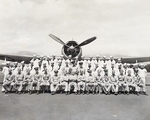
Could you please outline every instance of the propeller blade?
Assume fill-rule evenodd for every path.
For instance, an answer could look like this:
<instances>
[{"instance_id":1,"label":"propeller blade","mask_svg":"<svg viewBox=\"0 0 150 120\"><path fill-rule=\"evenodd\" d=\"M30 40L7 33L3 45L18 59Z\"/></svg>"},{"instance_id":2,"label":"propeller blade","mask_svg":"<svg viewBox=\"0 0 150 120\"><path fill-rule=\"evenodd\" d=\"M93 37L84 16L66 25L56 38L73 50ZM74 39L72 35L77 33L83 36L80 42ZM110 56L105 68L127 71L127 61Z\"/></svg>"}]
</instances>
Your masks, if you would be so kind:
<instances>
[{"instance_id":1,"label":"propeller blade","mask_svg":"<svg viewBox=\"0 0 150 120\"><path fill-rule=\"evenodd\" d=\"M83 46L88 44L92 42L97 38L95 37L90 38L88 39L76 46L77 47Z\"/></svg>"},{"instance_id":2,"label":"propeller blade","mask_svg":"<svg viewBox=\"0 0 150 120\"><path fill-rule=\"evenodd\" d=\"M49 34L50 37L54 40L61 44L66 46L69 47L68 45L67 45L60 39L54 35L53 34Z\"/></svg>"}]
</instances>

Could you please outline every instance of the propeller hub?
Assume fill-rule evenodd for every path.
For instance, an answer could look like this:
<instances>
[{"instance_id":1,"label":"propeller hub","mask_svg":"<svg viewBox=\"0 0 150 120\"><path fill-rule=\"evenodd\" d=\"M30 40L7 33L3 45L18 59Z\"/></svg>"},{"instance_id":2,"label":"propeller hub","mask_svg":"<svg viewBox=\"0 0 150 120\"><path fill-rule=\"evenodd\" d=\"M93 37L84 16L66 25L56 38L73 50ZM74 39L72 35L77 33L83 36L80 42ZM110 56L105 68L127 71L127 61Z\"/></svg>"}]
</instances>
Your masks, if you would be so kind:
<instances>
[{"instance_id":1,"label":"propeller hub","mask_svg":"<svg viewBox=\"0 0 150 120\"><path fill-rule=\"evenodd\" d=\"M75 48L75 47L73 45L68 48L73 49Z\"/></svg>"}]
</instances>

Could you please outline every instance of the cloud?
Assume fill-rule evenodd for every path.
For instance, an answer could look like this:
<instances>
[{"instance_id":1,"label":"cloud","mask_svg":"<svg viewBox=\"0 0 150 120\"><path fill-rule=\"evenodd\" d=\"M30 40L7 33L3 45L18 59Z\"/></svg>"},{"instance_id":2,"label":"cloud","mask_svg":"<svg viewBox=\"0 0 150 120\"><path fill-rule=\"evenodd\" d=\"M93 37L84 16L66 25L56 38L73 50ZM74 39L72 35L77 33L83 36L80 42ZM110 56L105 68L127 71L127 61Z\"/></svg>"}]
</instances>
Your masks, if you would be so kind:
<instances>
[{"instance_id":1,"label":"cloud","mask_svg":"<svg viewBox=\"0 0 150 120\"><path fill-rule=\"evenodd\" d=\"M93 36L97 36L97 40L92 43L88 45L83 47L83 55L110 54L117 54L133 56L148 56L150 48L149 49L150 44L149 40L150 36L149 32L150 30L150 7L149 9L150 2L146 0L143 2L139 0L88 0L77 1L77 0L18 0L14 1L10 0L0 0L0 11L1 17L0 22L4 24L0 24L0 35L1 37L0 42L1 46L0 49L1 53L7 53L23 51L28 51L35 52L41 54L55 54L60 55L61 48L62 46L51 39L47 34L52 33L59 37L66 42L72 38L79 43Z\"/></svg>"}]
</instances>

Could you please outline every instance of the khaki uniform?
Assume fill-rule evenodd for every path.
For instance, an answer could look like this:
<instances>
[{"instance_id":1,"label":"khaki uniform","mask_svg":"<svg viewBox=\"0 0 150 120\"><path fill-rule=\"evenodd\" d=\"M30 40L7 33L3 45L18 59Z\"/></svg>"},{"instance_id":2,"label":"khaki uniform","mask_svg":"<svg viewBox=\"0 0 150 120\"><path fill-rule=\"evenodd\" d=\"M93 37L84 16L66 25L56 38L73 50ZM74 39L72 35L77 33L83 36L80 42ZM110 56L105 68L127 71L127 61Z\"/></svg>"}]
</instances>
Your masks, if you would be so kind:
<instances>
[{"instance_id":1,"label":"khaki uniform","mask_svg":"<svg viewBox=\"0 0 150 120\"><path fill-rule=\"evenodd\" d=\"M131 87L132 89L135 85L134 84L134 80L132 76L131 75L127 75L125 79L125 83L126 81L125 85L125 89L128 93L130 90Z\"/></svg>"},{"instance_id":2,"label":"khaki uniform","mask_svg":"<svg viewBox=\"0 0 150 120\"><path fill-rule=\"evenodd\" d=\"M135 75L133 79L134 79L134 83L135 91L138 92L139 92L141 87L142 87L141 80L141 78L138 74L137 76Z\"/></svg>"},{"instance_id":3,"label":"khaki uniform","mask_svg":"<svg viewBox=\"0 0 150 120\"><path fill-rule=\"evenodd\" d=\"M67 92L68 90L68 76L66 75L62 75L60 83L61 87L64 87L64 91Z\"/></svg>"},{"instance_id":4,"label":"khaki uniform","mask_svg":"<svg viewBox=\"0 0 150 120\"><path fill-rule=\"evenodd\" d=\"M114 92L117 93L118 91L118 80L117 76L115 76L111 75L110 78L111 89L113 93Z\"/></svg>"},{"instance_id":5,"label":"khaki uniform","mask_svg":"<svg viewBox=\"0 0 150 120\"><path fill-rule=\"evenodd\" d=\"M118 88L120 92L120 89L124 91L125 89L125 76L123 75L118 75L118 86L120 88Z\"/></svg>"},{"instance_id":6,"label":"khaki uniform","mask_svg":"<svg viewBox=\"0 0 150 120\"><path fill-rule=\"evenodd\" d=\"M60 80L60 76L56 75L58 76L53 75L55 76L52 76L51 81L51 86L50 84L51 88L51 92L56 92L56 91L58 88L60 84L59 85Z\"/></svg>"},{"instance_id":7,"label":"khaki uniform","mask_svg":"<svg viewBox=\"0 0 150 120\"><path fill-rule=\"evenodd\" d=\"M74 87L74 92L77 92L77 75L71 75L73 74L69 75L69 82L68 91L70 91L72 86Z\"/></svg>"},{"instance_id":8,"label":"khaki uniform","mask_svg":"<svg viewBox=\"0 0 150 120\"><path fill-rule=\"evenodd\" d=\"M97 85L96 89L97 88L96 92L99 92L97 91L102 92L102 90L104 86L104 84L101 74L99 73L100 74L96 74L95 79Z\"/></svg>"},{"instance_id":9,"label":"khaki uniform","mask_svg":"<svg viewBox=\"0 0 150 120\"><path fill-rule=\"evenodd\" d=\"M104 82L104 92L110 92L111 86L110 81L110 77L106 75L105 74L102 78Z\"/></svg>"},{"instance_id":10,"label":"khaki uniform","mask_svg":"<svg viewBox=\"0 0 150 120\"><path fill-rule=\"evenodd\" d=\"M79 75L78 78L77 82L78 88L79 92L80 90L85 91L85 82L86 80L85 75Z\"/></svg>"},{"instance_id":11,"label":"khaki uniform","mask_svg":"<svg viewBox=\"0 0 150 120\"><path fill-rule=\"evenodd\" d=\"M96 86L95 80L92 75L88 75L86 78L86 89L88 93L90 90L94 91L95 90L95 86Z\"/></svg>"},{"instance_id":12,"label":"khaki uniform","mask_svg":"<svg viewBox=\"0 0 150 120\"><path fill-rule=\"evenodd\" d=\"M23 82L24 76L21 72L20 74L17 73L15 77L15 80L16 84L15 82L16 88L19 92L22 91L23 87ZM18 88L18 86L19 86L19 87Z\"/></svg>"},{"instance_id":13,"label":"khaki uniform","mask_svg":"<svg viewBox=\"0 0 150 120\"><path fill-rule=\"evenodd\" d=\"M11 91L15 84L15 76L12 74L8 74L10 73L6 74L4 79L3 86L5 91L8 92L6 91Z\"/></svg>"},{"instance_id":14,"label":"khaki uniform","mask_svg":"<svg viewBox=\"0 0 150 120\"><path fill-rule=\"evenodd\" d=\"M47 74L43 73L42 76L42 86L50 86L50 82L51 78L50 74L48 72Z\"/></svg>"},{"instance_id":15,"label":"khaki uniform","mask_svg":"<svg viewBox=\"0 0 150 120\"><path fill-rule=\"evenodd\" d=\"M32 85L33 79L31 74L25 74L24 77L24 83L26 84L27 82L28 86L28 90L31 90L32 89Z\"/></svg>"},{"instance_id":16,"label":"khaki uniform","mask_svg":"<svg viewBox=\"0 0 150 120\"><path fill-rule=\"evenodd\" d=\"M36 86L36 90L38 90L39 91L42 85L42 77L40 73L35 73L33 76L33 80L32 87L33 89L33 86Z\"/></svg>"}]
</instances>

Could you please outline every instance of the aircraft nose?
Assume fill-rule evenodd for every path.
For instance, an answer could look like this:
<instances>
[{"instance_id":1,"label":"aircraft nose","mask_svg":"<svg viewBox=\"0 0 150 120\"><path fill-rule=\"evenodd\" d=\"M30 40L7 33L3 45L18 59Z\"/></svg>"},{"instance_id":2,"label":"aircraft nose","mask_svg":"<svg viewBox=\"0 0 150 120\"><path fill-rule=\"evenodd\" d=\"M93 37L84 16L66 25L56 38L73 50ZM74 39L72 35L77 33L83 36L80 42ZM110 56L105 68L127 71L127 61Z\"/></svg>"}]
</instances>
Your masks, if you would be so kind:
<instances>
[{"instance_id":1,"label":"aircraft nose","mask_svg":"<svg viewBox=\"0 0 150 120\"><path fill-rule=\"evenodd\" d=\"M74 49L74 46L70 46L70 49Z\"/></svg>"}]
</instances>

